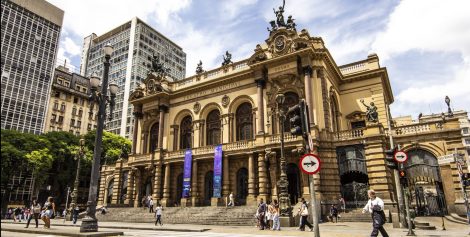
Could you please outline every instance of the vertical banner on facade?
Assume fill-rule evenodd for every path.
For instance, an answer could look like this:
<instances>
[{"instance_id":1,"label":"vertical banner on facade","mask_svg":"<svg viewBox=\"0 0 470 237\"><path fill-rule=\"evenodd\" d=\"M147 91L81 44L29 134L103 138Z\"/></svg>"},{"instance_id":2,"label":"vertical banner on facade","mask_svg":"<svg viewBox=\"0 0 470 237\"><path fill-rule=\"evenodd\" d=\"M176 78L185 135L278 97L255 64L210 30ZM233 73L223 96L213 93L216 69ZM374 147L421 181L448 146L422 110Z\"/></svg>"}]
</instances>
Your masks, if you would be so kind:
<instances>
[{"instance_id":1,"label":"vertical banner on facade","mask_svg":"<svg viewBox=\"0 0 470 237\"><path fill-rule=\"evenodd\" d=\"M192 160L192 151L191 149L187 149L185 153L184 165L183 182L183 188L182 197L184 198L188 198L190 194L191 180Z\"/></svg>"},{"instance_id":2,"label":"vertical banner on facade","mask_svg":"<svg viewBox=\"0 0 470 237\"><path fill-rule=\"evenodd\" d=\"M214 164L214 169L213 188L213 197L219 198L221 197L222 177L222 145L218 145L215 147Z\"/></svg>"}]
</instances>

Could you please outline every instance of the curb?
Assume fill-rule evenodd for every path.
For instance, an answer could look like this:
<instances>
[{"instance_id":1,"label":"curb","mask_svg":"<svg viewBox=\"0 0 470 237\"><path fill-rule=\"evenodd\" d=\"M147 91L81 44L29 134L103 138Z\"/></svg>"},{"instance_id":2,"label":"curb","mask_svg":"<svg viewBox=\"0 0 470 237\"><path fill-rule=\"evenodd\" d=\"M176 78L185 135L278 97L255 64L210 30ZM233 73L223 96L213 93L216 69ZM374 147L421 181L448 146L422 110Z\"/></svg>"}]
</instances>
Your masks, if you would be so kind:
<instances>
[{"instance_id":1,"label":"curb","mask_svg":"<svg viewBox=\"0 0 470 237\"><path fill-rule=\"evenodd\" d=\"M1 230L4 231L14 232L21 233L40 234L55 235L69 236L78 237L98 237L111 236L124 235L124 233L119 231L111 231L103 232L89 233L85 232L81 233L74 233L63 231L54 231L38 229L37 230L33 229L20 229L16 228L2 227Z\"/></svg>"}]
</instances>

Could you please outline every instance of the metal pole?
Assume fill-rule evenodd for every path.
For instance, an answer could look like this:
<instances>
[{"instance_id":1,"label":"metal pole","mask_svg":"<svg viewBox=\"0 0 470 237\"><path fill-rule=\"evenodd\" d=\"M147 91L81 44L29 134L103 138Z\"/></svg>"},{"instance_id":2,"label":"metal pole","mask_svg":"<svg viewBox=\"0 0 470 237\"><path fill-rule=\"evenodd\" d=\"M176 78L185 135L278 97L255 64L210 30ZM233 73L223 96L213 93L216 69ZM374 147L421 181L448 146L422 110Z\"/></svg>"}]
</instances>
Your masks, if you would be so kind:
<instances>
[{"instance_id":1,"label":"metal pole","mask_svg":"<svg viewBox=\"0 0 470 237\"><path fill-rule=\"evenodd\" d=\"M406 190L404 190L405 194L404 196L405 202L405 206L407 217L408 231L407 236L416 236L412 228L411 218L410 216L408 200L408 193L407 195Z\"/></svg>"},{"instance_id":2,"label":"metal pole","mask_svg":"<svg viewBox=\"0 0 470 237\"><path fill-rule=\"evenodd\" d=\"M291 213L290 202L288 191L288 181L286 171L286 160L284 154L284 129L285 115L281 109L280 103L278 104L278 108L280 128L280 140L281 146L280 150L281 154L280 161L280 168L281 170L280 179L277 184L279 188L279 200L281 212L281 216L286 216L291 217Z\"/></svg>"},{"instance_id":3,"label":"metal pole","mask_svg":"<svg viewBox=\"0 0 470 237\"><path fill-rule=\"evenodd\" d=\"M76 175L74 183L74 185L72 193L72 198L71 206L73 206L72 204L74 204L76 205L78 201L78 195L79 181L79 177L81 166L82 147L81 146L79 151L78 158L78 159Z\"/></svg>"},{"instance_id":4,"label":"metal pole","mask_svg":"<svg viewBox=\"0 0 470 237\"><path fill-rule=\"evenodd\" d=\"M67 194L65 208L65 212L66 210L64 217L63 223L65 223L66 219L67 210L68 200L70 192L70 187L67 187Z\"/></svg>"},{"instance_id":5,"label":"metal pole","mask_svg":"<svg viewBox=\"0 0 470 237\"><path fill-rule=\"evenodd\" d=\"M405 218L404 209L405 209L403 203L404 202L402 189L400 183L398 170L393 170L394 181L396 186L395 188L397 193L398 208L400 224L402 228L406 226L406 222ZM390 121L391 117L389 113L389 108L387 104L386 107L387 125L388 127L390 144L391 148L389 149L394 149L394 142L392 134L391 122Z\"/></svg>"},{"instance_id":6,"label":"metal pole","mask_svg":"<svg viewBox=\"0 0 470 237\"><path fill-rule=\"evenodd\" d=\"M106 100L108 84L108 78L110 62L110 55L106 55L105 58L103 76L103 81L101 87L101 93L98 97L99 108L98 115L98 122L97 126L93 159L89 192L87 204L86 215L84 219L83 217L82 223L80 228L80 232L98 232L98 221L96 217L96 207L100 166L102 145L102 138L103 134L104 124L106 113Z\"/></svg>"},{"instance_id":7,"label":"metal pole","mask_svg":"<svg viewBox=\"0 0 470 237\"><path fill-rule=\"evenodd\" d=\"M320 237L319 224L319 219L317 211L317 204L315 192L314 178L313 175L308 175L311 203L311 207L313 218L314 236L316 237ZM306 145L306 149L307 153L311 153L313 149L309 144L312 144L311 137L310 133L309 135L308 133L308 141Z\"/></svg>"}]
</instances>

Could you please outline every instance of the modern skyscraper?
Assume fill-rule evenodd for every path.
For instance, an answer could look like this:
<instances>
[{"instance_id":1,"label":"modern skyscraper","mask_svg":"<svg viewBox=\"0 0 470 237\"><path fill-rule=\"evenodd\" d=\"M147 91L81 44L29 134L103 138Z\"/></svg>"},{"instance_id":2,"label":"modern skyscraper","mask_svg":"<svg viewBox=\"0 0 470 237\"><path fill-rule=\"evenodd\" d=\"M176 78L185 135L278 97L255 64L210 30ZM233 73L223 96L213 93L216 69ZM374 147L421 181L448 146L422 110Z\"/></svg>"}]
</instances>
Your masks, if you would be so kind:
<instances>
[{"instance_id":1,"label":"modern skyscraper","mask_svg":"<svg viewBox=\"0 0 470 237\"><path fill-rule=\"evenodd\" d=\"M48 101L48 96L57 53L64 11L43 0L30 1L26 0L1 0L1 124L1 129L14 129L19 131L38 134L43 132L45 115Z\"/></svg>"},{"instance_id":2,"label":"modern skyscraper","mask_svg":"<svg viewBox=\"0 0 470 237\"><path fill-rule=\"evenodd\" d=\"M88 77L96 72L101 78L102 74L104 54L102 49L104 45L109 43L114 47L114 51L112 55L109 76L110 81L118 84L120 89L116 98L116 104L112 120L106 122L106 130L125 137L132 140L133 126L132 106L128 102L129 95L146 77L151 65L151 60L154 54L159 57L166 67L170 69L169 75L174 81L183 79L185 76L186 55L180 47L147 24L136 17L131 20L100 36L96 36L94 33L89 36L85 37L83 46L82 57L81 67L80 71L84 76Z\"/></svg>"}]
</instances>

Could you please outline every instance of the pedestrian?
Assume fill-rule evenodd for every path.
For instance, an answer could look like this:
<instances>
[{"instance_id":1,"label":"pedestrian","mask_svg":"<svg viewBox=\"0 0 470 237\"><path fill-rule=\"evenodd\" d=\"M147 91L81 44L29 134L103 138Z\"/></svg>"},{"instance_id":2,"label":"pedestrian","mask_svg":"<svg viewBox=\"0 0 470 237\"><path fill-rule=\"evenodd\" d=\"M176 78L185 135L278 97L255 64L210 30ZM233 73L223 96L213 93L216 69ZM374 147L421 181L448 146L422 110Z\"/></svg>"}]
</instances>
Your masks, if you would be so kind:
<instances>
[{"instance_id":1,"label":"pedestrian","mask_svg":"<svg viewBox=\"0 0 470 237\"><path fill-rule=\"evenodd\" d=\"M233 192L231 192L229 196L229 202L228 206L234 206L234 201Z\"/></svg>"},{"instance_id":2,"label":"pedestrian","mask_svg":"<svg viewBox=\"0 0 470 237\"><path fill-rule=\"evenodd\" d=\"M159 203L158 203L155 211L156 217L155 227L158 224L156 223L160 223L160 226L162 226L161 217L163 209L161 204Z\"/></svg>"},{"instance_id":3,"label":"pedestrian","mask_svg":"<svg viewBox=\"0 0 470 237\"><path fill-rule=\"evenodd\" d=\"M384 208L384 204L383 200L376 196L376 194L374 190L368 190L368 195L369 199L362 211L364 213L368 212L372 214L371 215L373 223L373 229L371 235L371 237L376 237L378 236L378 232L380 232L383 237L389 237L386 231L383 227L384 222L385 224L385 214L383 210Z\"/></svg>"},{"instance_id":4,"label":"pedestrian","mask_svg":"<svg viewBox=\"0 0 470 237\"><path fill-rule=\"evenodd\" d=\"M308 207L307 203L303 197L301 200L301 202L302 202L300 215L301 217L301 225L300 229L301 231L305 231L305 225L307 225L310 229L310 231L313 231L313 227L308 221L309 212L308 211Z\"/></svg>"},{"instance_id":5,"label":"pedestrian","mask_svg":"<svg viewBox=\"0 0 470 237\"><path fill-rule=\"evenodd\" d=\"M334 224L335 220L334 222L335 219L337 224L338 220L338 208L337 210L336 205L332 204L330 208L330 216L331 220Z\"/></svg>"},{"instance_id":6,"label":"pedestrian","mask_svg":"<svg viewBox=\"0 0 470 237\"><path fill-rule=\"evenodd\" d=\"M346 212L345 199L341 196L339 200L340 205L340 209L345 213Z\"/></svg>"},{"instance_id":7,"label":"pedestrian","mask_svg":"<svg viewBox=\"0 0 470 237\"><path fill-rule=\"evenodd\" d=\"M266 218L267 222L266 223L267 229L271 229L272 228L273 216L273 211L274 213L273 207L270 200L269 202L268 200L267 205L267 209Z\"/></svg>"},{"instance_id":8,"label":"pedestrian","mask_svg":"<svg viewBox=\"0 0 470 237\"><path fill-rule=\"evenodd\" d=\"M23 220L26 221L29 219L31 211L30 213L30 209L25 207L24 209Z\"/></svg>"},{"instance_id":9,"label":"pedestrian","mask_svg":"<svg viewBox=\"0 0 470 237\"><path fill-rule=\"evenodd\" d=\"M153 207L154 205L153 199L151 198L150 197L149 204L149 213L153 213L154 211Z\"/></svg>"},{"instance_id":10,"label":"pedestrian","mask_svg":"<svg viewBox=\"0 0 470 237\"><path fill-rule=\"evenodd\" d=\"M16 207L13 211L13 218L15 223L18 219L19 222L21 222L21 209L18 207Z\"/></svg>"},{"instance_id":11,"label":"pedestrian","mask_svg":"<svg viewBox=\"0 0 470 237\"><path fill-rule=\"evenodd\" d=\"M6 219L11 219L13 214L13 209L12 208L8 208L7 215L6 214Z\"/></svg>"},{"instance_id":12,"label":"pedestrian","mask_svg":"<svg viewBox=\"0 0 470 237\"><path fill-rule=\"evenodd\" d=\"M147 198L145 195L142 199L142 202L141 203L144 210L145 210L145 209L147 205Z\"/></svg>"},{"instance_id":13,"label":"pedestrian","mask_svg":"<svg viewBox=\"0 0 470 237\"><path fill-rule=\"evenodd\" d=\"M43 210L44 208L44 212L41 216L41 218L44 222L44 228L50 229L50 220L53 216L55 212L55 204L52 197L48 197L47 200L44 205Z\"/></svg>"},{"instance_id":14,"label":"pedestrian","mask_svg":"<svg viewBox=\"0 0 470 237\"><path fill-rule=\"evenodd\" d=\"M73 204L72 206L71 217L72 215L72 220L73 224L76 224L77 221L79 216L79 209L77 205L75 204Z\"/></svg>"},{"instance_id":15,"label":"pedestrian","mask_svg":"<svg viewBox=\"0 0 470 237\"><path fill-rule=\"evenodd\" d=\"M27 224L25 228L28 228L31 220L32 219L34 218L36 226L37 229L38 227L38 221L41 210L41 205L38 203L36 198L33 198L30 209L30 216L28 217Z\"/></svg>"},{"instance_id":16,"label":"pedestrian","mask_svg":"<svg viewBox=\"0 0 470 237\"><path fill-rule=\"evenodd\" d=\"M258 206L258 214L259 226L259 230L264 230L266 227L265 219L266 209L266 203L265 205L264 201L262 197Z\"/></svg>"},{"instance_id":17,"label":"pedestrian","mask_svg":"<svg viewBox=\"0 0 470 237\"><path fill-rule=\"evenodd\" d=\"M273 201L273 219L272 230L276 230L280 231L280 224L279 213L280 215L279 205L276 199L274 200Z\"/></svg>"}]
</instances>

